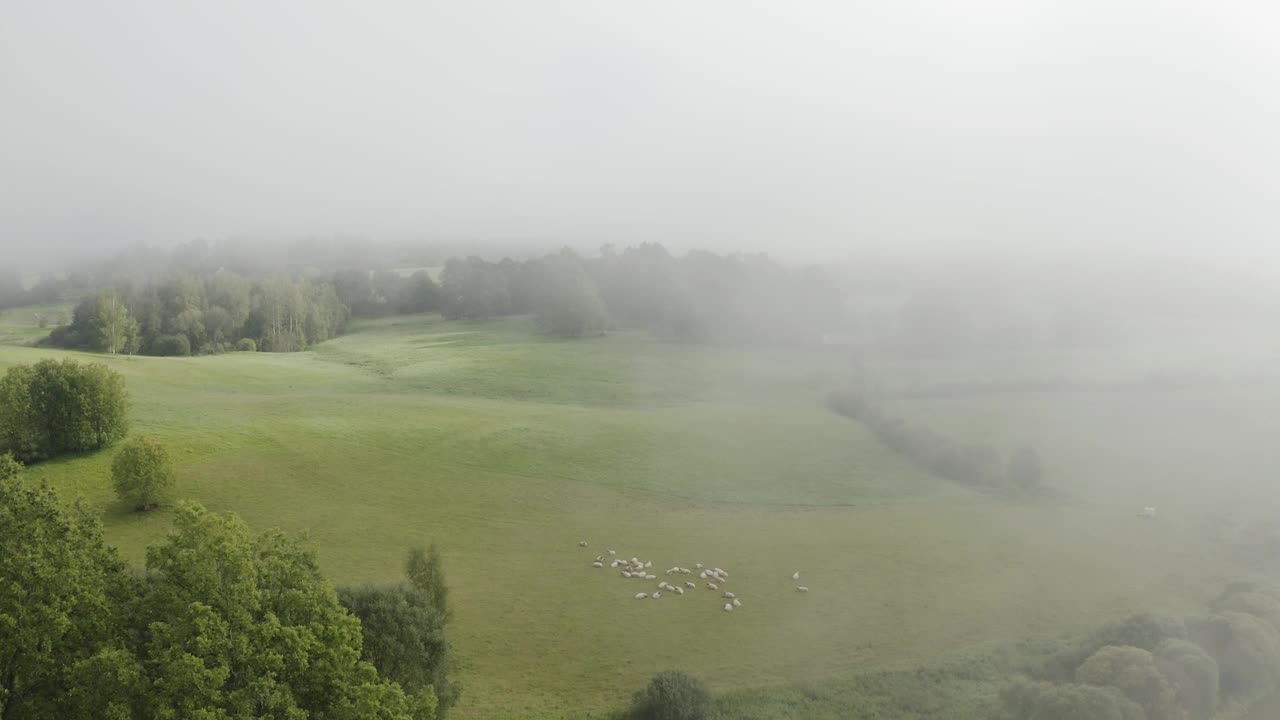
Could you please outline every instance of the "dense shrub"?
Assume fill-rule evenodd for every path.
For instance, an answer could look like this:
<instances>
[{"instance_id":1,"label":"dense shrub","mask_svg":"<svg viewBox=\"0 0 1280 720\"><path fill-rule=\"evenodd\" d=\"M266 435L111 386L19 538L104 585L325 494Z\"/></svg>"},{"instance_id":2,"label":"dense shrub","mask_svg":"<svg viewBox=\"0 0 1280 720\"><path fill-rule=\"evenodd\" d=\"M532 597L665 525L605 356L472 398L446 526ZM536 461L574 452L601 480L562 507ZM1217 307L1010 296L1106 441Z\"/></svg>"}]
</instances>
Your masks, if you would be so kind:
<instances>
[{"instance_id":1,"label":"dense shrub","mask_svg":"<svg viewBox=\"0 0 1280 720\"><path fill-rule=\"evenodd\" d=\"M1151 653L1141 648L1109 645L1100 649L1086 660L1076 671L1075 677L1076 683L1105 687L1113 687L1126 697L1142 707L1148 720L1178 720L1180 713L1175 702L1175 691L1166 678L1161 674Z\"/></svg>"},{"instance_id":2,"label":"dense shrub","mask_svg":"<svg viewBox=\"0 0 1280 720\"><path fill-rule=\"evenodd\" d=\"M1186 720L1210 720L1213 716L1217 705L1219 689L1219 669L1217 663L1199 646L1186 640L1169 639L1162 642L1153 653L1156 666L1174 689L1176 703L1186 714Z\"/></svg>"},{"instance_id":3,"label":"dense shrub","mask_svg":"<svg viewBox=\"0 0 1280 720\"><path fill-rule=\"evenodd\" d=\"M1073 684L1057 684L1024 680L1019 679L1001 692L1000 701L1004 716L1008 720L1145 720L1142 707L1122 695L1113 688Z\"/></svg>"},{"instance_id":4,"label":"dense shrub","mask_svg":"<svg viewBox=\"0 0 1280 720\"><path fill-rule=\"evenodd\" d=\"M16 460L11 453L6 452L0 455L0 480L8 479L16 476L23 470L23 464Z\"/></svg>"},{"instance_id":5,"label":"dense shrub","mask_svg":"<svg viewBox=\"0 0 1280 720\"><path fill-rule=\"evenodd\" d=\"M165 498L175 482L175 472L166 449L153 435L143 434L126 441L114 459L112 465L112 478L114 488L121 500L131 505L138 510L148 510L155 507Z\"/></svg>"},{"instance_id":6,"label":"dense shrub","mask_svg":"<svg viewBox=\"0 0 1280 720\"><path fill-rule=\"evenodd\" d=\"M0 380L0 452L10 452L18 461L29 462L50 458L61 454L101 449L122 438L127 430L127 399L122 375L101 364L83 364L69 360L43 360L33 365L20 365L10 368Z\"/></svg>"},{"instance_id":7,"label":"dense shrub","mask_svg":"<svg viewBox=\"0 0 1280 720\"><path fill-rule=\"evenodd\" d=\"M1087 659L1102 648L1108 646L1129 646L1151 651L1168 639L1186 639L1188 630L1180 619L1158 613L1140 612L1129 616L1121 621L1106 624L1075 645L1052 655L1045 663L1038 674L1040 678L1060 682L1070 681L1075 675L1077 669Z\"/></svg>"},{"instance_id":8,"label":"dense shrub","mask_svg":"<svg viewBox=\"0 0 1280 720\"><path fill-rule=\"evenodd\" d=\"M702 720L710 715L713 705L711 694L703 684L694 677L680 671L667 671L655 675L645 689L636 693L630 715L636 720Z\"/></svg>"},{"instance_id":9,"label":"dense shrub","mask_svg":"<svg viewBox=\"0 0 1280 720\"><path fill-rule=\"evenodd\" d=\"M1190 637L1219 664L1220 690L1224 697L1246 701L1254 700L1265 695L1273 690L1280 675L1280 635L1264 621L1252 615L1233 611L1225 611L1189 623Z\"/></svg>"},{"instance_id":10,"label":"dense shrub","mask_svg":"<svg viewBox=\"0 0 1280 720\"><path fill-rule=\"evenodd\" d=\"M162 335L157 338L151 343L150 348L151 354L159 356L189 356L191 352L191 347L189 339L184 335Z\"/></svg>"},{"instance_id":11,"label":"dense shrub","mask_svg":"<svg viewBox=\"0 0 1280 720\"><path fill-rule=\"evenodd\" d=\"M235 350L243 352L256 352L257 350L256 342L251 338L240 338L235 345Z\"/></svg>"}]
</instances>

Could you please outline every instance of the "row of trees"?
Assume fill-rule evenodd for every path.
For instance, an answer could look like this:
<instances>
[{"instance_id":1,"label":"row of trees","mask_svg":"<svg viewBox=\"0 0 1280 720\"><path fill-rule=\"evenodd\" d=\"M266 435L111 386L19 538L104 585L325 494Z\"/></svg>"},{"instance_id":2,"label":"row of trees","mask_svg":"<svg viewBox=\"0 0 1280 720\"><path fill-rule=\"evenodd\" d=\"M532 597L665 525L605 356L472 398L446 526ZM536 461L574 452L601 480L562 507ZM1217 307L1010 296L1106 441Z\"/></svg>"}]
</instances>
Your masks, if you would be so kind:
<instances>
[{"instance_id":1,"label":"row of trees","mask_svg":"<svg viewBox=\"0 0 1280 720\"><path fill-rule=\"evenodd\" d=\"M299 540L274 530L254 535L235 514L215 515L194 504L182 504L173 515L173 530L164 542L147 549L144 573L130 572L103 539L99 523L79 506L65 511L49 487L28 484L17 474L21 466L9 456L0 456L0 585L22 591L0 592L0 719L58 717L112 720L155 718L279 718L419 720L442 717L459 690L448 678L448 643L445 635L444 580L437 555L413 554L409 583L392 590L371 590L372 600L353 591L336 592L320 573L314 551Z\"/></svg>"},{"instance_id":2,"label":"row of trees","mask_svg":"<svg viewBox=\"0 0 1280 720\"><path fill-rule=\"evenodd\" d=\"M1003 709L1010 720L1034 717L1052 720L1095 718L1122 720L1209 720L1222 710L1247 708L1280 688L1280 588L1265 583L1245 582L1231 584L1213 604L1209 615L1182 619L1142 613L1102 628L1077 645L1054 655L1042 666L1010 686L1001 696Z\"/></svg>"},{"instance_id":3,"label":"row of trees","mask_svg":"<svg viewBox=\"0 0 1280 720\"><path fill-rule=\"evenodd\" d=\"M83 364L73 360L46 359L31 365L19 365L9 368L0 379L0 453L11 453L20 461L29 463L65 454L101 449L123 438L127 431L127 396L122 375L99 363Z\"/></svg>"},{"instance_id":4,"label":"row of trees","mask_svg":"<svg viewBox=\"0 0 1280 720\"><path fill-rule=\"evenodd\" d=\"M1011 453L1006 463L1002 463L1000 454L989 444L962 443L925 428L908 425L901 419L889 415L864 395L851 391L837 391L828 396L828 405L834 411L863 423L886 445L935 475L971 486L994 488L1004 491L1033 492L1041 488L1042 470L1040 458L1034 448L1024 446Z\"/></svg>"},{"instance_id":5,"label":"row of trees","mask_svg":"<svg viewBox=\"0 0 1280 720\"><path fill-rule=\"evenodd\" d=\"M65 290L72 285L73 280L46 273L41 275L33 286L28 288L21 273L14 267L0 268L0 309L53 303L58 301Z\"/></svg>"},{"instance_id":6,"label":"row of trees","mask_svg":"<svg viewBox=\"0 0 1280 720\"><path fill-rule=\"evenodd\" d=\"M138 287L127 283L84 298L75 308L70 325L56 328L44 342L57 347L88 349L102 352L157 355L188 355L252 349L279 352L296 351L344 332L350 314L330 284L281 277L250 279L230 272L220 271L204 276L181 275Z\"/></svg>"}]
</instances>

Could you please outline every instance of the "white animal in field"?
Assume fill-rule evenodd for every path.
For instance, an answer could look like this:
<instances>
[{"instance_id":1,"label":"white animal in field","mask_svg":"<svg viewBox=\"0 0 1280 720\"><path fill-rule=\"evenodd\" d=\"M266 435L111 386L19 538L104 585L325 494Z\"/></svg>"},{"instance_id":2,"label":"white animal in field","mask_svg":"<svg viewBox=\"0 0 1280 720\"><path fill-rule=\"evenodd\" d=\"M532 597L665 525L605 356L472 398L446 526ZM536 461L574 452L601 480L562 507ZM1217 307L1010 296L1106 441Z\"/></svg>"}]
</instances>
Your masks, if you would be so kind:
<instances>
[{"instance_id":1,"label":"white animal in field","mask_svg":"<svg viewBox=\"0 0 1280 720\"><path fill-rule=\"evenodd\" d=\"M587 547L588 545L587 541L583 540L578 543L579 547Z\"/></svg>"},{"instance_id":2,"label":"white animal in field","mask_svg":"<svg viewBox=\"0 0 1280 720\"><path fill-rule=\"evenodd\" d=\"M734 606L730 603L726 603L724 606L724 610L727 612L731 612L732 611Z\"/></svg>"},{"instance_id":3,"label":"white animal in field","mask_svg":"<svg viewBox=\"0 0 1280 720\"><path fill-rule=\"evenodd\" d=\"M703 569L704 566L700 563L695 563L695 568L700 570Z\"/></svg>"},{"instance_id":4,"label":"white animal in field","mask_svg":"<svg viewBox=\"0 0 1280 720\"><path fill-rule=\"evenodd\" d=\"M645 576L646 581L647 580L651 580L656 579L655 575L650 574Z\"/></svg>"},{"instance_id":5,"label":"white animal in field","mask_svg":"<svg viewBox=\"0 0 1280 720\"><path fill-rule=\"evenodd\" d=\"M733 599L737 596L732 592L727 591L723 593L723 597L729 599Z\"/></svg>"},{"instance_id":6,"label":"white animal in field","mask_svg":"<svg viewBox=\"0 0 1280 720\"><path fill-rule=\"evenodd\" d=\"M741 603L739 599L735 598L734 597L732 604L736 607L741 607Z\"/></svg>"},{"instance_id":7,"label":"white animal in field","mask_svg":"<svg viewBox=\"0 0 1280 720\"><path fill-rule=\"evenodd\" d=\"M646 561L644 565L645 568L652 568L652 561Z\"/></svg>"},{"instance_id":8,"label":"white animal in field","mask_svg":"<svg viewBox=\"0 0 1280 720\"><path fill-rule=\"evenodd\" d=\"M617 554L615 550L611 549L607 549L607 553L612 556Z\"/></svg>"},{"instance_id":9,"label":"white animal in field","mask_svg":"<svg viewBox=\"0 0 1280 720\"><path fill-rule=\"evenodd\" d=\"M711 590L718 590L718 586L714 583L707 583L707 588Z\"/></svg>"},{"instance_id":10,"label":"white animal in field","mask_svg":"<svg viewBox=\"0 0 1280 720\"><path fill-rule=\"evenodd\" d=\"M657 599L661 597L661 592L659 591L655 591L652 595L652 599Z\"/></svg>"},{"instance_id":11,"label":"white animal in field","mask_svg":"<svg viewBox=\"0 0 1280 720\"><path fill-rule=\"evenodd\" d=\"M677 586L672 589L678 594L683 595L684 593L684 588Z\"/></svg>"},{"instance_id":12,"label":"white animal in field","mask_svg":"<svg viewBox=\"0 0 1280 720\"><path fill-rule=\"evenodd\" d=\"M805 586L799 586L796 588L798 592L807 593L809 590L809 588Z\"/></svg>"},{"instance_id":13,"label":"white animal in field","mask_svg":"<svg viewBox=\"0 0 1280 720\"><path fill-rule=\"evenodd\" d=\"M1139 514L1139 516L1145 519L1154 519L1156 516L1156 508L1153 506L1148 506L1143 508Z\"/></svg>"},{"instance_id":14,"label":"white animal in field","mask_svg":"<svg viewBox=\"0 0 1280 720\"><path fill-rule=\"evenodd\" d=\"M597 561L592 563L592 566L596 568L601 568L603 567L603 563L599 561Z\"/></svg>"},{"instance_id":15,"label":"white animal in field","mask_svg":"<svg viewBox=\"0 0 1280 720\"><path fill-rule=\"evenodd\" d=\"M699 575L701 579L705 579L708 577L708 573L706 571L702 571Z\"/></svg>"},{"instance_id":16,"label":"white animal in field","mask_svg":"<svg viewBox=\"0 0 1280 720\"><path fill-rule=\"evenodd\" d=\"M621 573L622 577L626 578L630 578L632 576L630 572L626 571L622 571Z\"/></svg>"},{"instance_id":17,"label":"white animal in field","mask_svg":"<svg viewBox=\"0 0 1280 720\"><path fill-rule=\"evenodd\" d=\"M615 560L610 563L610 568L614 568L618 567L619 564L617 560Z\"/></svg>"},{"instance_id":18,"label":"white animal in field","mask_svg":"<svg viewBox=\"0 0 1280 720\"><path fill-rule=\"evenodd\" d=\"M800 578L800 574L798 570L791 575L792 580L797 580Z\"/></svg>"},{"instance_id":19,"label":"white animal in field","mask_svg":"<svg viewBox=\"0 0 1280 720\"><path fill-rule=\"evenodd\" d=\"M634 596L635 598L636 599L644 599L648 597L647 593L640 592L642 593L638 593Z\"/></svg>"},{"instance_id":20,"label":"white animal in field","mask_svg":"<svg viewBox=\"0 0 1280 720\"><path fill-rule=\"evenodd\" d=\"M686 581L684 586L691 588L695 588L697 587L696 583L695 583L691 581Z\"/></svg>"}]
</instances>

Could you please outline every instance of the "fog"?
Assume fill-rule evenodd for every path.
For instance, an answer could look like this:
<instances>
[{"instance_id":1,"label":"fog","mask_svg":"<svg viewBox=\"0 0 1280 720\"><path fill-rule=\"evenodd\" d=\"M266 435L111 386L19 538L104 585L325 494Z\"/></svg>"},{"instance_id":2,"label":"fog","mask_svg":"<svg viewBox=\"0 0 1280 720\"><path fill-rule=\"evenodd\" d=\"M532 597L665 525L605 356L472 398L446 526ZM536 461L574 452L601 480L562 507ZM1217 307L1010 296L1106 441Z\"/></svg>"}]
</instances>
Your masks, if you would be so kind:
<instances>
[{"instance_id":1,"label":"fog","mask_svg":"<svg viewBox=\"0 0 1280 720\"><path fill-rule=\"evenodd\" d=\"M759 250L807 260L883 248L969 252L991 249L1068 254L1116 250L1197 258L1271 256L1277 210L1266 198L1278 175L1275 25L1280 12L1268 3L1127 2L647 3L40 2L13 0L0 6L0 241L8 258L35 265L90 248L233 237L272 238L341 234L374 240L441 239L595 246L656 240L675 248Z\"/></svg>"}]
</instances>

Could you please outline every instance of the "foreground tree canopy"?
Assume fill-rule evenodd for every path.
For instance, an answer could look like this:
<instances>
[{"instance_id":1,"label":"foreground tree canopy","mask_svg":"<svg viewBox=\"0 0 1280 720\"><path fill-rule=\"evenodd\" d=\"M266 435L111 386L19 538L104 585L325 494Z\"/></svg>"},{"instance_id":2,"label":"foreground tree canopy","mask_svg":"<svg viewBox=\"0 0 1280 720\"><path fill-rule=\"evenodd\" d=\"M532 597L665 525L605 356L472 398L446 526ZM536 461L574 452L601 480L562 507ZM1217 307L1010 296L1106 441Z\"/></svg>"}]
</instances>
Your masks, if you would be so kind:
<instances>
[{"instance_id":1,"label":"foreground tree canopy","mask_svg":"<svg viewBox=\"0 0 1280 720\"><path fill-rule=\"evenodd\" d=\"M97 362L84 364L69 360L43 360L33 365L18 365L10 368L0 380L0 453L9 452L22 462L33 462L63 454L101 449L123 438L127 430L127 398L122 375Z\"/></svg>"},{"instance_id":2,"label":"foreground tree canopy","mask_svg":"<svg viewBox=\"0 0 1280 720\"><path fill-rule=\"evenodd\" d=\"M194 718L219 719L279 718L421 720L435 717L435 698L428 684L409 695L362 659L361 623L341 606L333 589L320 573L312 549L276 530L254 535L235 515L214 515L195 505L181 505L174 515L174 529L165 542L148 549L145 575L130 573L103 540L98 523L81 510L62 511L52 491L16 476L0 480L0 718Z\"/></svg>"}]
</instances>

